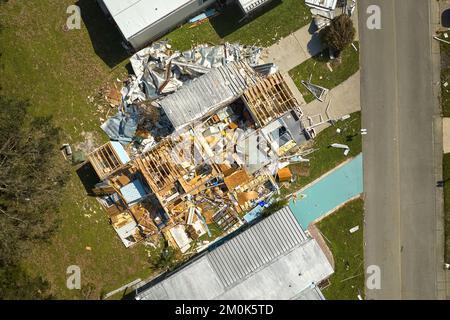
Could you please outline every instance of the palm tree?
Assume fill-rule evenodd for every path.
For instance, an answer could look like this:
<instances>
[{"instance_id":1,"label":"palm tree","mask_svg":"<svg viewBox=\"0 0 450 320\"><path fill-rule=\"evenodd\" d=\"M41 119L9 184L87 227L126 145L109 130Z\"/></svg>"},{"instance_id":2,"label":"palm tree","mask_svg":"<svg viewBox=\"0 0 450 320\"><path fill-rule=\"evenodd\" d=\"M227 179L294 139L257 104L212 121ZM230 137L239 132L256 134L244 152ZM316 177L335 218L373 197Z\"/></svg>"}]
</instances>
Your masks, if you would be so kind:
<instances>
[{"instance_id":1,"label":"palm tree","mask_svg":"<svg viewBox=\"0 0 450 320\"><path fill-rule=\"evenodd\" d=\"M322 42L331 49L336 51L337 55L349 45L353 42L356 32L351 19L348 15L343 14L334 18L331 22L331 24L324 29L322 35Z\"/></svg>"}]
</instances>

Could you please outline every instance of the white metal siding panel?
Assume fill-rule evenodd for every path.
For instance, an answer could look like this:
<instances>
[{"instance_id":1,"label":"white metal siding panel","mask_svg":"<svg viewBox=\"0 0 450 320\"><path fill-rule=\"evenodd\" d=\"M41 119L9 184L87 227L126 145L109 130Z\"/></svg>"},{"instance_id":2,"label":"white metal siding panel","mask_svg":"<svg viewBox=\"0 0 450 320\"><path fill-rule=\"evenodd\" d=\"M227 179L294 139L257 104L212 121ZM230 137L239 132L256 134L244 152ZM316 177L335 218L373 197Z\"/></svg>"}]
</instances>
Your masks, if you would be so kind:
<instances>
[{"instance_id":1,"label":"white metal siding panel","mask_svg":"<svg viewBox=\"0 0 450 320\"><path fill-rule=\"evenodd\" d=\"M125 38L129 38L145 29L149 26L160 20L185 5L196 0L126 0L102 0L108 9Z\"/></svg>"},{"instance_id":2,"label":"white metal siding panel","mask_svg":"<svg viewBox=\"0 0 450 320\"><path fill-rule=\"evenodd\" d=\"M101 1L108 10L111 15L115 16L129 8L131 8L137 3L141 1L142 0L101 0Z\"/></svg>"}]
</instances>

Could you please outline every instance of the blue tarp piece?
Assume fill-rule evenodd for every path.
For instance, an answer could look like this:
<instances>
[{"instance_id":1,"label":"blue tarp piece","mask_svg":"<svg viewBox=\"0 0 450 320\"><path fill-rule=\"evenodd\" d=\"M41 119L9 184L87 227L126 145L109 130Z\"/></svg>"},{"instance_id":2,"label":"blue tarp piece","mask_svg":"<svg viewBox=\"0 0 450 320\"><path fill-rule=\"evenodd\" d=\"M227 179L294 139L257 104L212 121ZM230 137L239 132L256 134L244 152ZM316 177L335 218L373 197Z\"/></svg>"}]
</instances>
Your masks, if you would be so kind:
<instances>
[{"instance_id":1,"label":"blue tarp piece","mask_svg":"<svg viewBox=\"0 0 450 320\"><path fill-rule=\"evenodd\" d=\"M134 181L123 187L120 190L124 199L129 206L131 206L140 202L147 194L146 190L145 189L140 180L134 180Z\"/></svg>"},{"instance_id":2,"label":"blue tarp piece","mask_svg":"<svg viewBox=\"0 0 450 320\"><path fill-rule=\"evenodd\" d=\"M129 156L122 145L118 142L114 141L111 141L111 144L114 149L119 157L119 158L123 165L124 164L128 163L130 160Z\"/></svg>"},{"instance_id":3,"label":"blue tarp piece","mask_svg":"<svg viewBox=\"0 0 450 320\"><path fill-rule=\"evenodd\" d=\"M196 16L189 20L189 23L193 23L213 16L217 14L217 10L213 8L213 9L206 10L206 11Z\"/></svg>"},{"instance_id":4,"label":"blue tarp piece","mask_svg":"<svg viewBox=\"0 0 450 320\"><path fill-rule=\"evenodd\" d=\"M114 116L108 119L101 127L104 132L109 136L111 140L118 141L122 143L127 143L131 142L136 132L138 124L138 116L137 107L134 105L124 106L124 111L120 111Z\"/></svg>"},{"instance_id":5,"label":"blue tarp piece","mask_svg":"<svg viewBox=\"0 0 450 320\"><path fill-rule=\"evenodd\" d=\"M263 207L262 206L258 206L256 207L244 216L244 220L248 223L249 223L254 220L260 216L263 209Z\"/></svg>"},{"instance_id":6,"label":"blue tarp piece","mask_svg":"<svg viewBox=\"0 0 450 320\"><path fill-rule=\"evenodd\" d=\"M273 202L273 199L270 199L270 200L266 202L265 200L260 201L257 206L244 216L244 220L248 223L249 223L259 217L260 217L261 214L264 208L265 208Z\"/></svg>"}]
</instances>

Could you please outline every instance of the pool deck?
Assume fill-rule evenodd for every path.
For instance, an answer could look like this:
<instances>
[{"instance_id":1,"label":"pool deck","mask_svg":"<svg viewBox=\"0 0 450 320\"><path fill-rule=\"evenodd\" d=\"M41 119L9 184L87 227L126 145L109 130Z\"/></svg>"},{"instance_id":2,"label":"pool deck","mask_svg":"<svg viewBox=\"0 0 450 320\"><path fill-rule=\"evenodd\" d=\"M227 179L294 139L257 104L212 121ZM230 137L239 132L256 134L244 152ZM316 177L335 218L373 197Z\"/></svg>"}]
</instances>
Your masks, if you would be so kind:
<instances>
[{"instance_id":1,"label":"pool deck","mask_svg":"<svg viewBox=\"0 0 450 320\"><path fill-rule=\"evenodd\" d=\"M329 262L333 268L334 271L335 269L335 263L333 255L326 241L328 241L315 224L310 224L308 230L307 230L312 237L316 240L318 244L321 248Z\"/></svg>"},{"instance_id":2,"label":"pool deck","mask_svg":"<svg viewBox=\"0 0 450 320\"><path fill-rule=\"evenodd\" d=\"M314 224L338 209L346 203L359 197L363 191L363 180L362 153L354 158L348 160L343 163L293 194L297 194L297 200L291 199L289 204L297 219L301 226L306 230L310 224Z\"/></svg>"}]
</instances>

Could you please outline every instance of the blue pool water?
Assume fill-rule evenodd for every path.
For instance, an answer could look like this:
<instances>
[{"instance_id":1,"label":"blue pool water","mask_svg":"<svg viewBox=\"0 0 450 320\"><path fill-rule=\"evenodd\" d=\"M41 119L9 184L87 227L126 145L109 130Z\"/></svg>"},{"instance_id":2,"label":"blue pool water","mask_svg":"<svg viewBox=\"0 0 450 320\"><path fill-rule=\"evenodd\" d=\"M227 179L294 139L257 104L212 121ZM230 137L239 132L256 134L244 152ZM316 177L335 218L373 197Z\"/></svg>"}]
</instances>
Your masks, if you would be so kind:
<instances>
[{"instance_id":1,"label":"blue pool water","mask_svg":"<svg viewBox=\"0 0 450 320\"><path fill-rule=\"evenodd\" d=\"M352 160L307 188L298 193L296 201L291 200L289 205L300 225L306 230L310 223L328 213L332 210L354 197L355 197L363 192L363 176L362 153Z\"/></svg>"}]
</instances>

